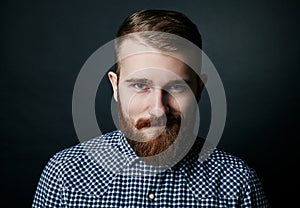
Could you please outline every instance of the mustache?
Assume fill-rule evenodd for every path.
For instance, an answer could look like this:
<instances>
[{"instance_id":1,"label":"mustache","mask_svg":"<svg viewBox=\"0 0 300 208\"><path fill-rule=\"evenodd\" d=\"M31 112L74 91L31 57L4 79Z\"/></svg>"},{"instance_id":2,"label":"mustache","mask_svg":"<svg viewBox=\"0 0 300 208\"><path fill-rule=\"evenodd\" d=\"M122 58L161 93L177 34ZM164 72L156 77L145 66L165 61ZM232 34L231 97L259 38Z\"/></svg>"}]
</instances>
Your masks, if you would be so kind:
<instances>
[{"instance_id":1,"label":"mustache","mask_svg":"<svg viewBox=\"0 0 300 208\"><path fill-rule=\"evenodd\" d=\"M180 127L181 120L181 116L179 115L166 115L168 116L155 117L151 117L147 119L142 118L137 121L135 127L139 130L143 128L147 128L153 126L164 126L165 124L166 128L167 128L175 124L179 125Z\"/></svg>"}]
</instances>

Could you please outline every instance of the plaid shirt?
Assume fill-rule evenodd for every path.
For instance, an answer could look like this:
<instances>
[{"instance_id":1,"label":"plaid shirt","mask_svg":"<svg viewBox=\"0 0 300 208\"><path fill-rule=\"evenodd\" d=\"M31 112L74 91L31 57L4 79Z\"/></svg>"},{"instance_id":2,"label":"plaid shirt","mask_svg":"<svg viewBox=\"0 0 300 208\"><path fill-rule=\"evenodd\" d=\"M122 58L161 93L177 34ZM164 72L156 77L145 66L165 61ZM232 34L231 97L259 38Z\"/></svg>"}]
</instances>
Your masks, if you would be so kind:
<instances>
[{"instance_id":1,"label":"plaid shirt","mask_svg":"<svg viewBox=\"0 0 300 208\"><path fill-rule=\"evenodd\" d=\"M137 162L138 158L128 144L121 131L115 131L59 152L49 161L42 174L34 197L33 207L77 207L85 207L89 208L100 207L216 207L269 207L260 183L254 171L241 160L226 153L216 150L203 162L199 161L199 148L192 148L185 158L175 166L162 171Z\"/></svg>"}]
</instances>

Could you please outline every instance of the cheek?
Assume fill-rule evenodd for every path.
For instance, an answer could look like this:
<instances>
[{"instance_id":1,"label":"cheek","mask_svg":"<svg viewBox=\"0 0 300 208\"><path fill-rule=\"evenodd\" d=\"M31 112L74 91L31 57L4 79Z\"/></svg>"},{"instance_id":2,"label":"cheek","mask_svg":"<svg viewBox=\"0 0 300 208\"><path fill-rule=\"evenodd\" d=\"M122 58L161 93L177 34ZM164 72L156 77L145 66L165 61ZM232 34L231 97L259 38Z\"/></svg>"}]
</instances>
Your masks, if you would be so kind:
<instances>
[{"instance_id":1,"label":"cheek","mask_svg":"<svg viewBox=\"0 0 300 208\"><path fill-rule=\"evenodd\" d=\"M128 116L134 119L145 112L146 106L146 104L145 99L144 99L140 96L135 95L137 94L127 93L123 93L121 97L120 95L120 100L122 107L123 113L124 113Z\"/></svg>"},{"instance_id":2,"label":"cheek","mask_svg":"<svg viewBox=\"0 0 300 208\"><path fill-rule=\"evenodd\" d=\"M130 99L130 100L128 104L128 111L130 116L132 117L137 116L143 113L144 113L145 109L145 103L144 105L145 100L143 99L138 98L140 97L134 96Z\"/></svg>"},{"instance_id":3,"label":"cheek","mask_svg":"<svg viewBox=\"0 0 300 208\"><path fill-rule=\"evenodd\" d=\"M182 115L186 115L190 114L190 112L194 109L193 107L193 103L195 103L194 98L193 96L176 96L176 98L173 97L169 102L170 109L171 109L176 112L180 112Z\"/></svg>"}]
</instances>

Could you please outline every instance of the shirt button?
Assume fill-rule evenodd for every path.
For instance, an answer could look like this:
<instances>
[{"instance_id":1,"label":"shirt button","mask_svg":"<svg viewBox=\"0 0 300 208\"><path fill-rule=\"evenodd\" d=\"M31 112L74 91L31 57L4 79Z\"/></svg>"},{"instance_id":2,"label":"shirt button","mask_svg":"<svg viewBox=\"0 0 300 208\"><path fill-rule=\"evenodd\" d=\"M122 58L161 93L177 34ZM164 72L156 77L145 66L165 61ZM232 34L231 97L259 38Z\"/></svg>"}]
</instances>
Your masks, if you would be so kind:
<instances>
[{"instance_id":1,"label":"shirt button","mask_svg":"<svg viewBox=\"0 0 300 208\"><path fill-rule=\"evenodd\" d=\"M153 193L150 193L148 196L149 199L152 200L156 197L155 196Z\"/></svg>"}]
</instances>

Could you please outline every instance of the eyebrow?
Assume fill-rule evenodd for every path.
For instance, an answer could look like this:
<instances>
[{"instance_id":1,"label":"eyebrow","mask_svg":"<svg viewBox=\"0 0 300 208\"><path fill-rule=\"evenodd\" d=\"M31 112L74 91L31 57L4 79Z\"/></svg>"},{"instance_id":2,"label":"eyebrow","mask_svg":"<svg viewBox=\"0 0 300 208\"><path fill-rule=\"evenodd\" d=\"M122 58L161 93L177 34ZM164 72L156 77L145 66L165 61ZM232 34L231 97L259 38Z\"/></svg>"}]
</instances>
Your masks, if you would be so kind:
<instances>
[{"instance_id":1,"label":"eyebrow","mask_svg":"<svg viewBox=\"0 0 300 208\"><path fill-rule=\"evenodd\" d=\"M142 78L134 78L130 79L124 80L129 83L141 83L151 85L153 85L153 81L148 79Z\"/></svg>"},{"instance_id":2,"label":"eyebrow","mask_svg":"<svg viewBox=\"0 0 300 208\"><path fill-rule=\"evenodd\" d=\"M185 84L190 85L192 82L189 80L184 79L180 80L171 80L171 81L167 83L167 85L178 84Z\"/></svg>"},{"instance_id":3,"label":"eyebrow","mask_svg":"<svg viewBox=\"0 0 300 208\"><path fill-rule=\"evenodd\" d=\"M153 81L148 79L142 78L133 78L125 80L125 82L130 83L141 83L146 84L151 86L155 83ZM184 79L180 80L181 79L177 80L172 80L168 82L165 86L168 86L176 84L186 84L190 86L192 82L190 80Z\"/></svg>"}]
</instances>

